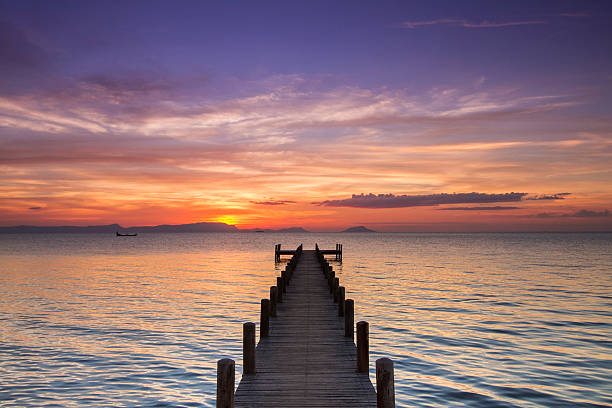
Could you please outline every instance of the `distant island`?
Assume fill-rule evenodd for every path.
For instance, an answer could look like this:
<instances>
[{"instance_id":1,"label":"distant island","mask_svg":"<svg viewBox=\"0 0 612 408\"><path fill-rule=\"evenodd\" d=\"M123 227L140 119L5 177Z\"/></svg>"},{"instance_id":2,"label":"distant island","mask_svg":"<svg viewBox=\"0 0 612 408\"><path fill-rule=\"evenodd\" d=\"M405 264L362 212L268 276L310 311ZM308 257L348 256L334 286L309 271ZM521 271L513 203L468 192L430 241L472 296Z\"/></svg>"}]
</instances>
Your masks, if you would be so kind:
<instances>
[{"instance_id":1,"label":"distant island","mask_svg":"<svg viewBox=\"0 0 612 408\"><path fill-rule=\"evenodd\" d=\"M376 231L369 229L363 226L354 226L356 227L352 227L348 228L340 232L349 232L351 233L356 232L365 232L369 233L376 232Z\"/></svg>"},{"instance_id":2,"label":"distant island","mask_svg":"<svg viewBox=\"0 0 612 408\"><path fill-rule=\"evenodd\" d=\"M176 233L181 232L191 232L195 233L204 232L259 232L282 233L308 233L311 232L301 227L294 227L279 229L263 229L259 228L251 229L238 229L236 226L218 222L202 222L189 224L146 226L124 227L118 224L114 224L89 226L37 226L25 225L4 227L0 227L0 233L114 233L118 232L122 234L147 233L168 232Z\"/></svg>"},{"instance_id":3,"label":"distant island","mask_svg":"<svg viewBox=\"0 0 612 408\"><path fill-rule=\"evenodd\" d=\"M117 232L124 233L183 232L239 232L240 230L234 226L223 223L213 222L203 222L190 224L170 225L146 226L131 227L125 228L118 224L114 224L93 226L29 226L25 225L9 227L0 227L0 233L113 233Z\"/></svg>"},{"instance_id":4,"label":"distant island","mask_svg":"<svg viewBox=\"0 0 612 408\"><path fill-rule=\"evenodd\" d=\"M264 229L260 228L246 229L240 229L235 226L219 222L201 222L188 224L147 226L123 227L118 224L99 225L89 226L34 226L30 225L10 226L0 227L0 233L113 233L118 232L122 234L148 233L169 232L175 233L188 232L196 233L207 232L237 232L282 233L309 233L311 232L301 227L293 227L278 229ZM377 232L362 226L356 226L339 232L349 233L362 232Z\"/></svg>"}]
</instances>

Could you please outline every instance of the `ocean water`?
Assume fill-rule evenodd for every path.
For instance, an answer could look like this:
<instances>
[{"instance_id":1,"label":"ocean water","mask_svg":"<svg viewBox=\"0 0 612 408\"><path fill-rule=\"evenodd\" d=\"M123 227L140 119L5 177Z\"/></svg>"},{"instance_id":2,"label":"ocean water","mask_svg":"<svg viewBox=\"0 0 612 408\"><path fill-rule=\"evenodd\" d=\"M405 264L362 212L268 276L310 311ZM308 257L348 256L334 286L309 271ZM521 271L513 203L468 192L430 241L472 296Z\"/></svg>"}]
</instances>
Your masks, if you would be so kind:
<instances>
[{"instance_id":1,"label":"ocean water","mask_svg":"<svg viewBox=\"0 0 612 408\"><path fill-rule=\"evenodd\" d=\"M133 238L99 234L46 234L0 235L0 407L136 407L141 406L214 407L217 359L225 357L236 359L236 385L241 378L242 322L259 320L259 300L266 296L284 264L274 264L273 251L276 242L290 249L301 243L309 250L317 241L322 248L333 248L336 242L344 243L344 262L331 262L355 305L356 319L370 322L371 377L374 383L374 359L385 356L395 360L396 405L420 407L581 407L612 406L612 234L253 234L143 234Z\"/></svg>"}]
</instances>

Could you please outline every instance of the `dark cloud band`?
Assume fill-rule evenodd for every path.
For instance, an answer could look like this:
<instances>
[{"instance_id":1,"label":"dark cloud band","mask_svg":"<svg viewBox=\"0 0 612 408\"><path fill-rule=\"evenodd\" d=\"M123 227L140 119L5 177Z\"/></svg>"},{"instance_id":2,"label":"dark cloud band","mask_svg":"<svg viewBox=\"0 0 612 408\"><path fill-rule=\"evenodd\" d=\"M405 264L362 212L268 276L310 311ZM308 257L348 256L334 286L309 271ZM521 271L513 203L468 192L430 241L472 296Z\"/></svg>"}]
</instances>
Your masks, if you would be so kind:
<instances>
[{"instance_id":1,"label":"dark cloud band","mask_svg":"<svg viewBox=\"0 0 612 408\"><path fill-rule=\"evenodd\" d=\"M450 210L471 211L485 211L508 210L512 210L521 209L521 207L511 206L481 206L477 207L452 207L442 208L438 210Z\"/></svg>"},{"instance_id":2,"label":"dark cloud band","mask_svg":"<svg viewBox=\"0 0 612 408\"><path fill-rule=\"evenodd\" d=\"M268 201L251 201L251 203L259 205L270 205L274 206L279 205L283 205L294 204L295 202L296 201L286 200L272 200Z\"/></svg>"},{"instance_id":3,"label":"dark cloud band","mask_svg":"<svg viewBox=\"0 0 612 408\"><path fill-rule=\"evenodd\" d=\"M610 210L595 211L583 209L572 213L550 213L546 212L537 214L535 217L540 218L591 218L608 217L612 217L612 212L608 211Z\"/></svg>"},{"instance_id":4,"label":"dark cloud band","mask_svg":"<svg viewBox=\"0 0 612 408\"><path fill-rule=\"evenodd\" d=\"M442 204L463 204L486 203L509 202L520 202L528 193L514 193L516 192L498 194L494 194L471 192L473 193L462 193L419 195L367 194L353 195L351 198L339 200L328 200L316 203L323 206L340 207L375 208L397 208L421 206L434 206Z\"/></svg>"}]
</instances>

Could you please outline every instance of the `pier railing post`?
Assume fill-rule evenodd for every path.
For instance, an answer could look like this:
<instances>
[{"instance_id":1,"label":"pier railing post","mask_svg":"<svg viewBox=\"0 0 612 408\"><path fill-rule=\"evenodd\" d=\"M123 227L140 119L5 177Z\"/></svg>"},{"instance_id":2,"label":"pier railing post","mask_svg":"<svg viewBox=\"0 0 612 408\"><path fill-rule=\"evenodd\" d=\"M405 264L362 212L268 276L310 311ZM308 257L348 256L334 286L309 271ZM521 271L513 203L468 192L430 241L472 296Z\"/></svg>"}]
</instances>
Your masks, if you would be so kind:
<instances>
[{"instance_id":1,"label":"pier railing post","mask_svg":"<svg viewBox=\"0 0 612 408\"><path fill-rule=\"evenodd\" d=\"M341 285L338 289L338 316L342 317L343 315L344 317L345 297L345 288Z\"/></svg>"},{"instance_id":2,"label":"pier railing post","mask_svg":"<svg viewBox=\"0 0 612 408\"><path fill-rule=\"evenodd\" d=\"M354 303L353 299L346 299L345 302L344 318L345 328L345 337L349 337L354 338Z\"/></svg>"},{"instance_id":3,"label":"pier railing post","mask_svg":"<svg viewBox=\"0 0 612 408\"><path fill-rule=\"evenodd\" d=\"M333 290L332 288L334 301L336 304L338 301L338 294L339 282L339 278L335 276L333 284Z\"/></svg>"},{"instance_id":4,"label":"pier railing post","mask_svg":"<svg viewBox=\"0 0 612 408\"><path fill-rule=\"evenodd\" d=\"M282 303L283 299L283 295L282 297L283 291L282 279L281 277L277 277L277 286L276 284L277 290L277 299L278 303Z\"/></svg>"},{"instance_id":5,"label":"pier railing post","mask_svg":"<svg viewBox=\"0 0 612 408\"><path fill-rule=\"evenodd\" d=\"M256 369L255 350L256 348L255 343L256 331L256 327L255 323L249 322L243 324L243 374L256 374Z\"/></svg>"},{"instance_id":6,"label":"pier railing post","mask_svg":"<svg viewBox=\"0 0 612 408\"><path fill-rule=\"evenodd\" d=\"M224 359L218 360L217 367L217 389L216 408L234 408L234 395L235 373L235 361L231 359L226 358Z\"/></svg>"},{"instance_id":7,"label":"pier railing post","mask_svg":"<svg viewBox=\"0 0 612 408\"><path fill-rule=\"evenodd\" d=\"M275 286L271 286L270 289L270 316L275 317L277 316L276 308L277 300L277 287Z\"/></svg>"},{"instance_id":8,"label":"pier railing post","mask_svg":"<svg viewBox=\"0 0 612 408\"><path fill-rule=\"evenodd\" d=\"M270 303L270 299L261 299L260 328L260 338L267 337L269 336L269 321Z\"/></svg>"},{"instance_id":9,"label":"pier railing post","mask_svg":"<svg viewBox=\"0 0 612 408\"><path fill-rule=\"evenodd\" d=\"M288 275L286 270L285 270L281 272L281 276L283 281L283 292L286 292L286 287L289 286Z\"/></svg>"},{"instance_id":10,"label":"pier railing post","mask_svg":"<svg viewBox=\"0 0 612 408\"><path fill-rule=\"evenodd\" d=\"M388 358L381 358L376 361L376 381L377 403L377 408L395 408L394 375L393 361Z\"/></svg>"},{"instance_id":11,"label":"pier railing post","mask_svg":"<svg viewBox=\"0 0 612 408\"><path fill-rule=\"evenodd\" d=\"M357 372L362 373L368 373L369 369L369 326L368 322L361 321L356 324L357 340Z\"/></svg>"}]
</instances>

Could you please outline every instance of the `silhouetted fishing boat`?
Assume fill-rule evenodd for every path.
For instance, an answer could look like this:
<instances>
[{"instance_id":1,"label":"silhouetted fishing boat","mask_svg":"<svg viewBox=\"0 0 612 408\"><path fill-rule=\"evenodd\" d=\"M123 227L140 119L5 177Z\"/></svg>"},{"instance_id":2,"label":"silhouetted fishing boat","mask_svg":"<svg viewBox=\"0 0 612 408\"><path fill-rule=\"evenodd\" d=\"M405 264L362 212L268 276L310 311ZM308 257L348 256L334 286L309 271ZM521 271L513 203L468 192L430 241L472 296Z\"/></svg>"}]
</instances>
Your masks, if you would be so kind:
<instances>
[{"instance_id":1,"label":"silhouetted fishing boat","mask_svg":"<svg viewBox=\"0 0 612 408\"><path fill-rule=\"evenodd\" d=\"M127 233L125 234L119 233L117 230L116 235L117 236L137 236L137 233L131 233L133 234Z\"/></svg>"}]
</instances>

